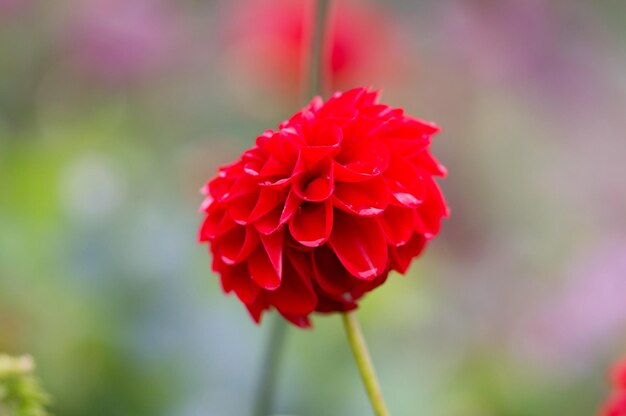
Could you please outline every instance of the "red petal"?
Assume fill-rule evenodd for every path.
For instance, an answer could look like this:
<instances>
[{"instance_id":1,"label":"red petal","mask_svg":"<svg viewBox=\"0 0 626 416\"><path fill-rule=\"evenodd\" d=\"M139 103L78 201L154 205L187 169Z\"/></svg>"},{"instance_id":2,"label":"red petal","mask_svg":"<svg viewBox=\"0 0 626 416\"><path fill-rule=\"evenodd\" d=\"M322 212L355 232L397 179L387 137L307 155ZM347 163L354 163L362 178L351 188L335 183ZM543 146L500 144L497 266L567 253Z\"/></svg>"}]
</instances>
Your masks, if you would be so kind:
<instances>
[{"instance_id":1,"label":"red petal","mask_svg":"<svg viewBox=\"0 0 626 416\"><path fill-rule=\"evenodd\" d=\"M396 247L389 247L389 252L392 268L398 271L399 273L404 274L408 269L412 260L422 252L426 244L426 240L421 234L414 234L408 243L404 245Z\"/></svg>"},{"instance_id":2,"label":"red petal","mask_svg":"<svg viewBox=\"0 0 626 416\"><path fill-rule=\"evenodd\" d=\"M228 231L229 231L237 225L224 210L224 211L208 214L205 218L201 226L198 238L199 242L204 242L212 240Z\"/></svg>"},{"instance_id":3,"label":"red petal","mask_svg":"<svg viewBox=\"0 0 626 416\"><path fill-rule=\"evenodd\" d=\"M281 214L283 211L283 207L278 206L268 213L259 219L255 221L253 225L258 232L262 234L270 234L275 232L279 229L281 225L280 220Z\"/></svg>"},{"instance_id":4,"label":"red petal","mask_svg":"<svg viewBox=\"0 0 626 416\"><path fill-rule=\"evenodd\" d=\"M268 235L261 235L261 240L267 254L276 272L280 279L282 279L283 257L284 229L281 229L276 232L272 234Z\"/></svg>"},{"instance_id":5,"label":"red petal","mask_svg":"<svg viewBox=\"0 0 626 416\"><path fill-rule=\"evenodd\" d=\"M297 196L306 201L317 202L323 201L329 198L333 192L335 187L333 175L332 163L329 159L327 163L321 163L314 169L306 170L295 178L293 184L293 191Z\"/></svg>"},{"instance_id":6,"label":"red petal","mask_svg":"<svg viewBox=\"0 0 626 416\"><path fill-rule=\"evenodd\" d=\"M394 120L384 125L381 129L376 132L377 136L387 138L391 138L407 140L421 139L425 136L429 136L437 133L440 129L434 124L421 120L406 116L404 115L402 119Z\"/></svg>"},{"instance_id":7,"label":"red petal","mask_svg":"<svg viewBox=\"0 0 626 416\"><path fill-rule=\"evenodd\" d=\"M255 206L247 220L252 222L260 218L285 201L287 194L287 189L279 189L263 187L260 192Z\"/></svg>"},{"instance_id":8,"label":"red petal","mask_svg":"<svg viewBox=\"0 0 626 416\"><path fill-rule=\"evenodd\" d=\"M269 308L269 303L262 294L257 297L253 303L249 304L245 304L246 308L247 308L250 315L258 325L261 321L262 313Z\"/></svg>"},{"instance_id":9,"label":"red petal","mask_svg":"<svg viewBox=\"0 0 626 416\"><path fill-rule=\"evenodd\" d=\"M302 203L289 223L289 229L293 238L301 244L310 247L316 247L325 243L330 236L333 220L333 210L331 201L321 203L302 202Z\"/></svg>"},{"instance_id":10,"label":"red petal","mask_svg":"<svg viewBox=\"0 0 626 416\"><path fill-rule=\"evenodd\" d=\"M332 151L332 149L338 149L343 139L343 133L341 128L333 124L321 122L316 124L306 137L307 146L302 149L306 148Z\"/></svg>"},{"instance_id":11,"label":"red petal","mask_svg":"<svg viewBox=\"0 0 626 416\"><path fill-rule=\"evenodd\" d=\"M389 192L383 177L376 177L365 182L349 183L337 183L334 192L334 202L337 207L360 216L373 216L381 214L388 204L389 200Z\"/></svg>"},{"instance_id":12,"label":"red petal","mask_svg":"<svg viewBox=\"0 0 626 416\"><path fill-rule=\"evenodd\" d=\"M286 256L284 263L284 278L282 284L276 290L269 292L265 292L272 305L278 309L281 313L291 315L298 315L307 314L313 311L317 303L317 296L314 291L309 276L302 276L294 266L290 256ZM303 254L297 254L296 255L303 256Z\"/></svg>"},{"instance_id":13,"label":"red petal","mask_svg":"<svg viewBox=\"0 0 626 416\"><path fill-rule=\"evenodd\" d=\"M259 176L266 178L285 177L291 174L291 166L286 166L282 163L275 157L271 154L270 156L263 166L259 172Z\"/></svg>"},{"instance_id":14,"label":"red petal","mask_svg":"<svg viewBox=\"0 0 626 416\"><path fill-rule=\"evenodd\" d=\"M314 259L314 277L320 288L328 295L337 298L341 298L345 293L350 291L354 285L354 278L341 263L333 251L325 246L323 246L313 251Z\"/></svg>"},{"instance_id":15,"label":"red petal","mask_svg":"<svg viewBox=\"0 0 626 416\"><path fill-rule=\"evenodd\" d=\"M388 169L385 173L385 178L392 198L390 202L410 208L415 208L420 206L425 197L425 186L424 182L425 178L421 175L407 162L401 158L394 158Z\"/></svg>"},{"instance_id":16,"label":"red petal","mask_svg":"<svg viewBox=\"0 0 626 416\"><path fill-rule=\"evenodd\" d=\"M246 259L258 245L259 240L258 233L249 227L239 226L220 237L216 244L217 251L221 260L226 264L236 264Z\"/></svg>"},{"instance_id":17,"label":"red petal","mask_svg":"<svg viewBox=\"0 0 626 416\"><path fill-rule=\"evenodd\" d=\"M294 192L289 192L284 206L278 206L268 213L254 222L254 227L262 234L271 234L275 232L292 217L302 201Z\"/></svg>"},{"instance_id":18,"label":"red petal","mask_svg":"<svg viewBox=\"0 0 626 416\"><path fill-rule=\"evenodd\" d=\"M357 107L362 107L366 106L375 105L377 102L379 98L380 92L379 90L369 91L367 89L363 89L366 91L359 98L356 104Z\"/></svg>"},{"instance_id":19,"label":"red petal","mask_svg":"<svg viewBox=\"0 0 626 416\"><path fill-rule=\"evenodd\" d=\"M387 239L388 243L394 246L405 244L409 241L414 231L416 214L414 209L407 208L390 205L385 209L384 214L378 217L384 233Z\"/></svg>"},{"instance_id":20,"label":"red petal","mask_svg":"<svg viewBox=\"0 0 626 416\"><path fill-rule=\"evenodd\" d=\"M250 193L230 201L229 205L228 212L231 218L238 224L245 225L249 223L249 219L259 199L259 191L254 193Z\"/></svg>"},{"instance_id":21,"label":"red petal","mask_svg":"<svg viewBox=\"0 0 626 416\"><path fill-rule=\"evenodd\" d=\"M446 217L450 214L448 208L440 189L432 178L429 178L424 181L427 191L427 196L423 204L418 207L418 226L421 222L424 235L428 240L440 232L440 225L442 217Z\"/></svg>"},{"instance_id":22,"label":"red petal","mask_svg":"<svg viewBox=\"0 0 626 416\"><path fill-rule=\"evenodd\" d=\"M377 220L372 218L355 217L336 209L333 229L329 242L330 246L346 269L353 275L361 279L370 280L383 273L387 265L387 246L383 232Z\"/></svg>"},{"instance_id":23,"label":"red petal","mask_svg":"<svg viewBox=\"0 0 626 416\"><path fill-rule=\"evenodd\" d=\"M312 327L310 320L307 315L296 315L286 314L279 311L278 311L285 319L298 327L303 329L307 329Z\"/></svg>"},{"instance_id":24,"label":"red petal","mask_svg":"<svg viewBox=\"0 0 626 416\"><path fill-rule=\"evenodd\" d=\"M276 271L272 262L263 246L258 246L248 258L247 262L248 268L253 280L261 287L268 290L276 290L281 284L281 276Z\"/></svg>"},{"instance_id":25,"label":"red petal","mask_svg":"<svg viewBox=\"0 0 626 416\"><path fill-rule=\"evenodd\" d=\"M424 153L426 148L430 145L430 139L428 136L424 136L424 138L420 140L408 140L390 139L385 142L389 148L391 153L400 157L407 159L411 158Z\"/></svg>"},{"instance_id":26,"label":"red petal","mask_svg":"<svg viewBox=\"0 0 626 416\"><path fill-rule=\"evenodd\" d=\"M364 88L357 88L341 93L336 93L325 103L318 113L318 117L330 119L353 119L358 113L355 107L355 105L359 99L366 91Z\"/></svg>"},{"instance_id":27,"label":"red petal","mask_svg":"<svg viewBox=\"0 0 626 416\"><path fill-rule=\"evenodd\" d=\"M228 177L226 173L221 169L217 177L212 180L206 184L202 191L205 195L209 195L220 201L224 199L233 185L237 176L232 177ZM239 165L240 161L236 163Z\"/></svg>"},{"instance_id":28,"label":"red petal","mask_svg":"<svg viewBox=\"0 0 626 416\"><path fill-rule=\"evenodd\" d=\"M255 301L260 291L260 289L251 279L247 268L245 264L239 264L235 266L226 268L222 274L222 280L225 290L227 286L234 291L238 298L245 304L249 304Z\"/></svg>"},{"instance_id":29,"label":"red petal","mask_svg":"<svg viewBox=\"0 0 626 416\"><path fill-rule=\"evenodd\" d=\"M381 141L374 138L345 137L342 143L341 152L335 159L339 166L335 166L335 177L337 181L348 182L354 182L367 179L373 176L376 176L384 172L389 167L389 148Z\"/></svg>"},{"instance_id":30,"label":"red petal","mask_svg":"<svg viewBox=\"0 0 626 416\"><path fill-rule=\"evenodd\" d=\"M245 174L241 174L236 180L231 188L225 193L218 198L215 199L221 202L227 200L231 200L254 192L258 190L258 179L249 175Z\"/></svg>"},{"instance_id":31,"label":"red petal","mask_svg":"<svg viewBox=\"0 0 626 416\"><path fill-rule=\"evenodd\" d=\"M280 223L281 225L287 222L295 213L297 209L300 205L302 201L295 192L291 191L288 195L286 200L285 205L281 212L280 219Z\"/></svg>"},{"instance_id":32,"label":"red petal","mask_svg":"<svg viewBox=\"0 0 626 416\"><path fill-rule=\"evenodd\" d=\"M433 175L445 177L447 174L447 169L440 163L427 151L423 151L411 160L418 165L423 167L426 171Z\"/></svg>"},{"instance_id":33,"label":"red petal","mask_svg":"<svg viewBox=\"0 0 626 416\"><path fill-rule=\"evenodd\" d=\"M358 305L352 300L337 299L324 296L320 296L315 310L322 313L337 312L344 312L356 309Z\"/></svg>"},{"instance_id":34,"label":"red petal","mask_svg":"<svg viewBox=\"0 0 626 416\"><path fill-rule=\"evenodd\" d=\"M267 142L264 147L264 151L273 158L288 171L292 171L298 156L298 149L303 143L297 143L302 140L296 135L289 131L281 131L274 134Z\"/></svg>"},{"instance_id":35,"label":"red petal","mask_svg":"<svg viewBox=\"0 0 626 416\"><path fill-rule=\"evenodd\" d=\"M622 360L615 365L611 373L611 379L615 387L626 390L626 356Z\"/></svg>"}]
</instances>

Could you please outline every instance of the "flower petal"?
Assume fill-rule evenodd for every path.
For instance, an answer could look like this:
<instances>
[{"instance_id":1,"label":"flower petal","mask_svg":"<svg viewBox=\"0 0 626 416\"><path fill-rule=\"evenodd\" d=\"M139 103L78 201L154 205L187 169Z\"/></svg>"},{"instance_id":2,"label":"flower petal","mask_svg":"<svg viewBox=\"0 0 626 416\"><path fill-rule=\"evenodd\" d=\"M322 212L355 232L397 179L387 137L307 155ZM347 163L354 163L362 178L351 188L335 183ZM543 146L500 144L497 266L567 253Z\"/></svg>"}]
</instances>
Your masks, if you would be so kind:
<instances>
[{"instance_id":1,"label":"flower petal","mask_svg":"<svg viewBox=\"0 0 626 416\"><path fill-rule=\"evenodd\" d=\"M241 174L235 181L231 188L225 193L219 196L216 196L216 200L219 202L229 201L236 198L247 195L254 192L258 190L258 181L255 177L245 174Z\"/></svg>"},{"instance_id":2,"label":"flower petal","mask_svg":"<svg viewBox=\"0 0 626 416\"><path fill-rule=\"evenodd\" d=\"M383 273L387 266L387 246L384 235L380 226L376 219L370 218L356 217L335 209L334 214L335 218L332 233L328 243L346 269L353 275L361 279L370 280Z\"/></svg>"},{"instance_id":3,"label":"flower petal","mask_svg":"<svg viewBox=\"0 0 626 416\"><path fill-rule=\"evenodd\" d=\"M274 233L267 235L260 235L261 241L270 260L276 272L280 279L282 279L283 262L284 228L280 229Z\"/></svg>"},{"instance_id":4,"label":"flower petal","mask_svg":"<svg viewBox=\"0 0 626 416\"><path fill-rule=\"evenodd\" d=\"M424 181L424 177L417 172L410 164L401 158L394 158L384 176L392 198L390 202L394 204L411 208L415 208L421 205L424 200L426 191Z\"/></svg>"},{"instance_id":5,"label":"flower petal","mask_svg":"<svg viewBox=\"0 0 626 416\"><path fill-rule=\"evenodd\" d=\"M284 206L281 212L280 219L280 223L281 225L287 222L295 213L297 209L300 205L302 201L295 192L291 191L288 195Z\"/></svg>"},{"instance_id":6,"label":"flower petal","mask_svg":"<svg viewBox=\"0 0 626 416\"><path fill-rule=\"evenodd\" d=\"M426 188L427 196L423 204L418 207L418 225L421 225L421 229L417 227L418 231L422 232L427 239L434 237L440 230L441 218L449 216L449 209L445 201L442 193L440 189L433 179L430 177L424 181Z\"/></svg>"},{"instance_id":7,"label":"flower petal","mask_svg":"<svg viewBox=\"0 0 626 416\"><path fill-rule=\"evenodd\" d=\"M300 328L305 329L311 328L312 326L310 319L308 318L308 314L295 315L283 313L279 310L279 313L288 321Z\"/></svg>"},{"instance_id":8,"label":"flower petal","mask_svg":"<svg viewBox=\"0 0 626 416\"><path fill-rule=\"evenodd\" d=\"M307 202L303 202L289 222L289 230L293 238L301 244L308 247L316 247L325 243L330 236L333 222L333 209L331 201L327 201L322 203Z\"/></svg>"},{"instance_id":9,"label":"flower petal","mask_svg":"<svg viewBox=\"0 0 626 416\"><path fill-rule=\"evenodd\" d=\"M282 283L276 290L269 292L265 292L272 305L276 307L282 314L295 315L307 314L313 311L317 303L317 295L316 295L309 277L303 276L293 264L293 256L304 256L304 254L298 253L286 255L284 263L284 278Z\"/></svg>"},{"instance_id":10,"label":"flower petal","mask_svg":"<svg viewBox=\"0 0 626 416\"><path fill-rule=\"evenodd\" d=\"M342 298L344 294L350 291L354 285L354 278L341 263L333 251L325 246L317 248L313 253L314 258L313 267L315 280L324 293L334 298Z\"/></svg>"},{"instance_id":11,"label":"flower petal","mask_svg":"<svg viewBox=\"0 0 626 416\"><path fill-rule=\"evenodd\" d=\"M244 261L257 246L259 241L258 233L250 227L237 226L237 227L220 237L216 244L220 259L226 264L231 265Z\"/></svg>"},{"instance_id":12,"label":"flower petal","mask_svg":"<svg viewBox=\"0 0 626 416\"><path fill-rule=\"evenodd\" d=\"M415 218L416 214L414 209L412 209L391 205L387 207L382 215L378 217L388 243L394 246L405 244L409 241L414 232L415 224Z\"/></svg>"},{"instance_id":13,"label":"flower petal","mask_svg":"<svg viewBox=\"0 0 626 416\"><path fill-rule=\"evenodd\" d=\"M226 211L222 210L223 211L207 214L201 226L198 238L199 242L204 242L212 240L229 231L237 225L230 217Z\"/></svg>"},{"instance_id":14,"label":"flower petal","mask_svg":"<svg viewBox=\"0 0 626 416\"><path fill-rule=\"evenodd\" d=\"M225 269L222 273L222 283L225 291L234 291L238 298L244 303L248 304L254 302L260 292L260 288L251 280L250 275L246 266L245 262Z\"/></svg>"},{"instance_id":15,"label":"flower petal","mask_svg":"<svg viewBox=\"0 0 626 416\"><path fill-rule=\"evenodd\" d=\"M381 129L376 132L377 136L387 138L391 138L407 140L421 139L425 136L429 136L437 133L441 129L432 123L407 116L404 116L400 119L394 120L393 122L387 123L381 126Z\"/></svg>"},{"instance_id":16,"label":"flower petal","mask_svg":"<svg viewBox=\"0 0 626 416\"><path fill-rule=\"evenodd\" d=\"M251 303L246 303L245 305L250 315L254 321L258 324L260 324L263 312L268 309L269 309L270 305L266 298L265 298L262 293Z\"/></svg>"},{"instance_id":17,"label":"flower petal","mask_svg":"<svg viewBox=\"0 0 626 416\"><path fill-rule=\"evenodd\" d=\"M339 166L335 166L335 177L337 181L344 182L354 182L367 179L381 174L388 168L390 161L390 157L389 148L381 141L375 138L365 138L350 136L352 137L344 137L342 144L341 151L335 160Z\"/></svg>"},{"instance_id":18,"label":"flower petal","mask_svg":"<svg viewBox=\"0 0 626 416\"><path fill-rule=\"evenodd\" d=\"M332 194L335 188L333 173L333 165L329 159L327 163L321 162L313 169L305 170L294 179L292 190L299 197L305 201L319 202L328 199Z\"/></svg>"},{"instance_id":19,"label":"flower petal","mask_svg":"<svg viewBox=\"0 0 626 416\"><path fill-rule=\"evenodd\" d=\"M335 189L333 198L335 205L345 211L353 213L360 216L373 216L380 215L388 205L389 199L389 192L383 178L376 177L365 182L347 183L337 183Z\"/></svg>"},{"instance_id":20,"label":"flower petal","mask_svg":"<svg viewBox=\"0 0 626 416\"><path fill-rule=\"evenodd\" d=\"M255 228L259 233L264 234L270 234L275 232L282 226L280 221L282 212L284 207L278 206L265 215L254 222L253 224Z\"/></svg>"},{"instance_id":21,"label":"flower petal","mask_svg":"<svg viewBox=\"0 0 626 416\"><path fill-rule=\"evenodd\" d=\"M285 201L288 191L287 189L279 189L264 187L262 187L259 193L257 201L247 220L253 222L260 218Z\"/></svg>"},{"instance_id":22,"label":"flower petal","mask_svg":"<svg viewBox=\"0 0 626 416\"><path fill-rule=\"evenodd\" d=\"M277 289L281 284L281 276L277 273L275 268L265 249L262 245L259 245L252 253L247 260L248 269L252 278L260 287L271 291Z\"/></svg>"},{"instance_id":23,"label":"flower petal","mask_svg":"<svg viewBox=\"0 0 626 416\"><path fill-rule=\"evenodd\" d=\"M355 107L355 105L359 99L367 90L363 88L354 88L354 89L341 93L335 93L320 109L317 114L318 117L323 119L342 120L348 120L354 118L358 113Z\"/></svg>"},{"instance_id":24,"label":"flower petal","mask_svg":"<svg viewBox=\"0 0 626 416\"><path fill-rule=\"evenodd\" d=\"M426 244L426 239L421 234L414 234L407 244L396 247L389 247L389 254L392 268L402 274L406 273L412 260L422 252Z\"/></svg>"},{"instance_id":25,"label":"flower petal","mask_svg":"<svg viewBox=\"0 0 626 416\"><path fill-rule=\"evenodd\" d=\"M254 193L249 193L230 201L229 205L228 212L230 216L237 224L244 225L248 224L250 222L249 219L259 199L259 193L258 191Z\"/></svg>"}]
</instances>

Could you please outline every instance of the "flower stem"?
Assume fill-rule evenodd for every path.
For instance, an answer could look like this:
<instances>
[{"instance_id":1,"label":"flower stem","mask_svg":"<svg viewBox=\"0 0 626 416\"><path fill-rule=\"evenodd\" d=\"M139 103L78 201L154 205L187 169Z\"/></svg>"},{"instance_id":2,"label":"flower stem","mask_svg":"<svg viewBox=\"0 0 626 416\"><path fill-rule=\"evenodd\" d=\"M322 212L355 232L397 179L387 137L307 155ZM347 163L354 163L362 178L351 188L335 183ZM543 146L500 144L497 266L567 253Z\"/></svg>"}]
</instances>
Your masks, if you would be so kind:
<instances>
[{"instance_id":1,"label":"flower stem","mask_svg":"<svg viewBox=\"0 0 626 416\"><path fill-rule=\"evenodd\" d=\"M371 403L373 409L376 416L390 416L386 407L382 393L366 344L359 322L354 311L342 313L342 317L346 334L362 379Z\"/></svg>"},{"instance_id":2,"label":"flower stem","mask_svg":"<svg viewBox=\"0 0 626 416\"><path fill-rule=\"evenodd\" d=\"M287 324L280 316L274 316L267 344L262 368L257 388L255 405L253 415L256 416L267 416L271 414L277 378L278 369L283 348L285 343Z\"/></svg>"},{"instance_id":3,"label":"flower stem","mask_svg":"<svg viewBox=\"0 0 626 416\"><path fill-rule=\"evenodd\" d=\"M315 0L314 25L311 39L308 81L307 101L312 97L320 95L324 92L324 79L326 72L326 63L324 58L325 46L325 38L327 22L331 0Z\"/></svg>"},{"instance_id":4,"label":"flower stem","mask_svg":"<svg viewBox=\"0 0 626 416\"><path fill-rule=\"evenodd\" d=\"M263 359L263 365L257 387L256 399L253 414L255 416L267 416L271 414L279 365L286 338L287 324L281 316L276 316L272 325ZM310 47L310 52L306 88L301 88L307 92L306 103L311 97L323 94L326 63L324 59L324 48L327 18L329 13L331 0L315 0L314 21Z\"/></svg>"}]
</instances>

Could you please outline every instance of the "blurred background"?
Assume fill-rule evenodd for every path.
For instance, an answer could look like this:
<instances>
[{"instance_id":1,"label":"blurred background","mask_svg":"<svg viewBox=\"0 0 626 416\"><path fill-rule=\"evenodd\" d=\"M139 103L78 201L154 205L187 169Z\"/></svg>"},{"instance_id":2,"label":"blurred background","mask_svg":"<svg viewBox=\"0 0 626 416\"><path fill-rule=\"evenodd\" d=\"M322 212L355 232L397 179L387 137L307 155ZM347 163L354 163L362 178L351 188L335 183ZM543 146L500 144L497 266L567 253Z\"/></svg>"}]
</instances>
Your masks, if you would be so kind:
<instances>
[{"instance_id":1,"label":"blurred background","mask_svg":"<svg viewBox=\"0 0 626 416\"><path fill-rule=\"evenodd\" d=\"M226 416L249 414L268 325L255 326L235 296L223 296L204 246L196 244L201 187L220 165L232 160L264 130L275 126L302 106L303 38L308 3L298 0L165 1L155 0L0 0L0 352L33 354L44 386L54 397L53 413L65 416L101 415ZM384 89L383 101L441 125L444 131L435 138L434 152L450 171L442 184L453 211L440 236L405 276L395 276L361 303L360 316L393 415L472 416L592 415L606 392L604 371L626 346L626 2L569 0L343 1L334 14L330 71L335 90L364 84ZM313 331L291 330L283 359L276 411L292 415L368 415L370 410L337 316L316 316Z\"/></svg>"}]
</instances>

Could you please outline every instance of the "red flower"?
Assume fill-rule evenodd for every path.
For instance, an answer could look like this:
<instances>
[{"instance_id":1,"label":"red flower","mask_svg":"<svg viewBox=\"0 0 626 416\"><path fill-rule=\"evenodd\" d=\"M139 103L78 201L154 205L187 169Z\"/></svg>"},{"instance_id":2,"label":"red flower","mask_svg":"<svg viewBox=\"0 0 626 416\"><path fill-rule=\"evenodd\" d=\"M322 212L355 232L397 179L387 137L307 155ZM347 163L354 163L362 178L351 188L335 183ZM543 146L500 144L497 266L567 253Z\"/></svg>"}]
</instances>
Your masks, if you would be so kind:
<instances>
[{"instance_id":1,"label":"red flower","mask_svg":"<svg viewBox=\"0 0 626 416\"><path fill-rule=\"evenodd\" d=\"M233 291L246 306L256 322L260 321L263 311L273 307L287 319L299 327L311 326L308 317L313 312L347 311L356 308L358 299L385 281L391 269L403 273L429 240L439 232L441 218L447 215L448 209L433 176L445 176L445 169L429 154L430 137L439 130L436 126L403 114L403 109L394 109L377 102L378 93L359 88L343 93L337 93L324 104L318 96L305 108L280 125L278 131L268 130L256 139L256 145L247 151L234 163L220 168L217 176L202 189L207 196L200 208L206 215L199 234L200 242L209 242L213 258L213 270L219 273L224 292Z\"/></svg>"},{"instance_id":2,"label":"red flower","mask_svg":"<svg viewBox=\"0 0 626 416\"><path fill-rule=\"evenodd\" d=\"M619 362L613 369L611 376L612 381L615 387L621 389L626 390L626 357Z\"/></svg>"},{"instance_id":3,"label":"red flower","mask_svg":"<svg viewBox=\"0 0 626 416\"><path fill-rule=\"evenodd\" d=\"M626 390L621 390L623 391L614 392L602 409L600 416L626 416Z\"/></svg>"},{"instance_id":4,"label":"red flower","mask_svg":"<svg viewBox=\"0 0 626 416\"><path fill-rule=\"evenodd\" d=\"M599 415L602 416L626 416L626 357L614 367L611 375L611 379L614 386L615 390L604 405Z\"/></svg>"}]
</instances>

